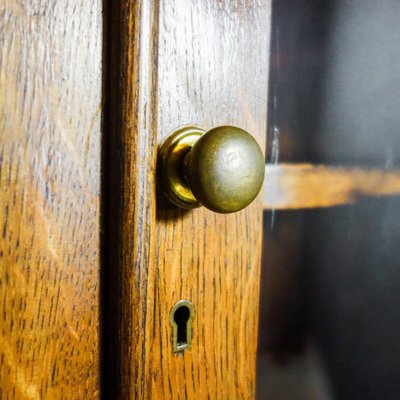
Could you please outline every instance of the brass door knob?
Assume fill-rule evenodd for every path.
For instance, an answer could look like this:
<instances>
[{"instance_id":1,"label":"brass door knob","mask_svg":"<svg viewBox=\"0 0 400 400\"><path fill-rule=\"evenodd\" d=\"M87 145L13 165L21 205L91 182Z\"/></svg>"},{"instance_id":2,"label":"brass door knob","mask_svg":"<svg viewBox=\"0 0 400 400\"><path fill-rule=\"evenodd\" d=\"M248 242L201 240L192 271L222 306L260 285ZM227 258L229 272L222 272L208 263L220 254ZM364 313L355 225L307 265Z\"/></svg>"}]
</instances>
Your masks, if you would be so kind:
<instances>
[{"instance_id":1,"label":"brass door knob","mask_svg":"<svg viewBox=\"0 0 400 400\"><path fill-rule=\"evenodd\" d=\"M165 194L170 201L180 207L190 209L202 205L213 211L221 213L229 213L238 211L249 205L255 198L261 189L264 177L265 163L263 154L256 140L248 132L233 126L222 126L214 128L206 132L198 127L189 126L180 129L172 133L162 144L159 155L158 174Z\"/></svg>"}]
</instances>

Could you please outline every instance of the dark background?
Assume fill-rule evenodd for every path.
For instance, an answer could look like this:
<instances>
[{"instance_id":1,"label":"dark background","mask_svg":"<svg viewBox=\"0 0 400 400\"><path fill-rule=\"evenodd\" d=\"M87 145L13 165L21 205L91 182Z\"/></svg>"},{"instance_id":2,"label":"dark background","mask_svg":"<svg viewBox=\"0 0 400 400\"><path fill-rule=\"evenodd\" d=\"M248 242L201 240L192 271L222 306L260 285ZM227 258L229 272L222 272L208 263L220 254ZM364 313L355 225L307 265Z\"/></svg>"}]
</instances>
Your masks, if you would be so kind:
<instances>
[{"instance_id":1,"label":"dark background","mask_svg":"<svg viewBox=\"0 0 400 400\"><path fill-rule=\"evenodd\" d=\"M262 386L276 386L277 375L270 373L261 359L267 358L295 382L296 371L288 375L283 371L293 360L306 354L310 341L317 350L331 398L343 400L383 400L400 399L400 198L395 196L363 198L354 204L324 209L289 211L267 211L264 216L264 248L261 297L258 386L259 398L266 398ZM350 167L355 166L388 170L400 167L400 0L339 0L333 1L301 0L276 0L273 4L269 106L268 162L307 162ZM299 379L299 385L306 383Z\"/></svg>"}]
</instances>

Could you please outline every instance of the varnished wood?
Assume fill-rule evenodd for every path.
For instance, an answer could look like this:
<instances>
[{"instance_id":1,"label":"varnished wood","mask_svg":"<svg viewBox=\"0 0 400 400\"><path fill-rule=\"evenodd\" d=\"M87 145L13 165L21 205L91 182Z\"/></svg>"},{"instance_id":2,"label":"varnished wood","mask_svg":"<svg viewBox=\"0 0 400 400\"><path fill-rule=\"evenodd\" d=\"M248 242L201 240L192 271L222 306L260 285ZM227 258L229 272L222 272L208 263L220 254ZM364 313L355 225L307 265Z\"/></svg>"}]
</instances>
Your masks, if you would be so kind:
<instances>
[{"instance_id":1,"label":"varnished wood","mask_svg":"<svg viewBox=\"0 0 400 400\"><path fill-rule=\"evenodd\" d=\"M109 78L106 88L109 98L105 123L108 133L105 144L105 181L104 216L105 220L104 235L105 250L104 303L104 345L105 357L104 392L107 399L134 399L147 398L149 394L148 372L150 365L148 361L153 333L151 326L153 322L155 267L155 181L157 134L157 105L158 12L158 1L115 1L110 8L109 57Z\"/></svg>"},{"instance_id":2,"label":"varnished wood","mask_svg":"<svg viewBox=\"0 0 400 400\"><path fill-rule=\"evenodd\" d=\"M113 398L238 399L255 397L255 360L257 341L258 298L261 239L262 195L244 211L229 215L219 215L203 208L187 212L174 208L162 197L155 198L155 174L157 145L173 130L183 124L196 124L206 129L223 124L236 125L252 133L263 147L265 146L270 1L231 1L163 0L156 2L143 0L138 2L122 1L113 7L111 67L114 72L109 86L113 92L109 120L111 132L109 165L117 166L108 177L108 210L106 234L114 243L107 256L108 288L118 294L118 300L110 299L107 315L108 336L113 343L107 356L111 374L107 384L107 392ZM173 354L172 329L169 320L171 308L180 299L191 300L196 310L193 326L192 348L181 354Z\"/></svg>"},{"instance_id":3,"label":"varnished wood","mask_svg":"<svg viewBox=\"0 0 400 400\"><path fill-rule=\"evenodd\" d=\"M4 0L0 6L0 223L1 231L0 254L0 396L2 400L49 399L99 399L99 235L100 137L102 50L102 2L98 0L32 1Z\"/></svg>"},{"instance_id":4,"label":"varnished wood","mask_svg":"<svg viewBox=\"0 0 400 400\"><path fill-rule=\"evenodd\" d=\"M294 209L328 207L352 203L364 197L370 197L400 194L400 171L396 170L365 169L357 167L350 168L305 164L284 164L267 165L264 186L264 209Z\"/></svg>"}]
</instances>

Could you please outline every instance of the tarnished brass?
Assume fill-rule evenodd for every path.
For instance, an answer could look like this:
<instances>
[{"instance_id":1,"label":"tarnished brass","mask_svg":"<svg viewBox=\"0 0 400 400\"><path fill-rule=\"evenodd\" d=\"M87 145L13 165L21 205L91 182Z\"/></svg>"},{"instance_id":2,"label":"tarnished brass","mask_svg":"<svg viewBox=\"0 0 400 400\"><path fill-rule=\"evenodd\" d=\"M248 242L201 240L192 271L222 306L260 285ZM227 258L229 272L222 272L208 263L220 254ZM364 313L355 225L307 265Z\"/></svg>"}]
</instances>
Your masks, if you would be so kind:
<instances>
[{"instance_id":1,"label":"tarnished brass","mask_svg":"<svg viewBox=\"0 0 400 400\"><path fill-rule=\"evenodd\" d=\"M194 318L195 314L194 305L188 300L180 300L175 304L171 310L170 315L170 323L172 327L173 331L172 340L173 338L173 352L179 352L191 348L192 338L192 322ZM184 317L177 314L184 312ZM179 332L179 329L184 329L184 332ZM180 336L184 336L183 340Z\"/></svg>"},{"instance_id":2,"label":"tarnished brass","mask_svg":"<svg viewBox=\"0 0 400 400\"><path fill-rule=\"evenodd\" d=\"M190 126L182 128L172 133L161 146L159 160L159 172L165 193L171 202L183 208L194 208L202 205L213 211L221 213L229 213L238 211L249 205L259 193L263 183L265 167L264 157L256 140L247 132L239 128L231 126L222 126L214 128L206 132L199 128Z\"/></svg>"},{"instance_id":3,"label":"tarnished brass","mask_svg":"<svg viewBox=\"0 0 400 400\"><path fill-rule=\"evenodd\" d=\"M190 209L195 208L201 205L194 196L183 174L183 162L184 158L196 142L205 132L199 128L191 126L187 126L179 129L170 135L164 142L161 147L159 154L158 174L162 183L165 195L174 204L182 208Z\"/></svg>"}]
</instances>

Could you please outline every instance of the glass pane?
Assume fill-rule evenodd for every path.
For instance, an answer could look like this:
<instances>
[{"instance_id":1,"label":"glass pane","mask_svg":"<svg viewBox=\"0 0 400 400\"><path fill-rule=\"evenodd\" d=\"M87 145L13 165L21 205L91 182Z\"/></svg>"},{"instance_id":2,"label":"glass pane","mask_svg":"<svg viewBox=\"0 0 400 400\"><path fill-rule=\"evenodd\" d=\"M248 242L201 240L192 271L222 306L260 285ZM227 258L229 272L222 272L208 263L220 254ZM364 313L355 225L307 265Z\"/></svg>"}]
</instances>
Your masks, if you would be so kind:
<instances>
[{"instance_id":1,"label":"glass pane","mask_svg":"<svg viewBox=\"0 0 400 400\"><path fill-rule=\"evenodd\" d=\"M298 171L304 163L309 164L304 175L304 195L314 196L312 207L300 201L281 205L279 210L267 209L264 216L264 251L262 275L258 372L258 399L351 399L400 399L400 208L400 3L396 0L338 0L334 1L278 0L273 3L270 75L268 162L282 167L282 163L290 163L291 171ZM326 201L335 194L339 200Z\"/></svg>"}]
</instances>

